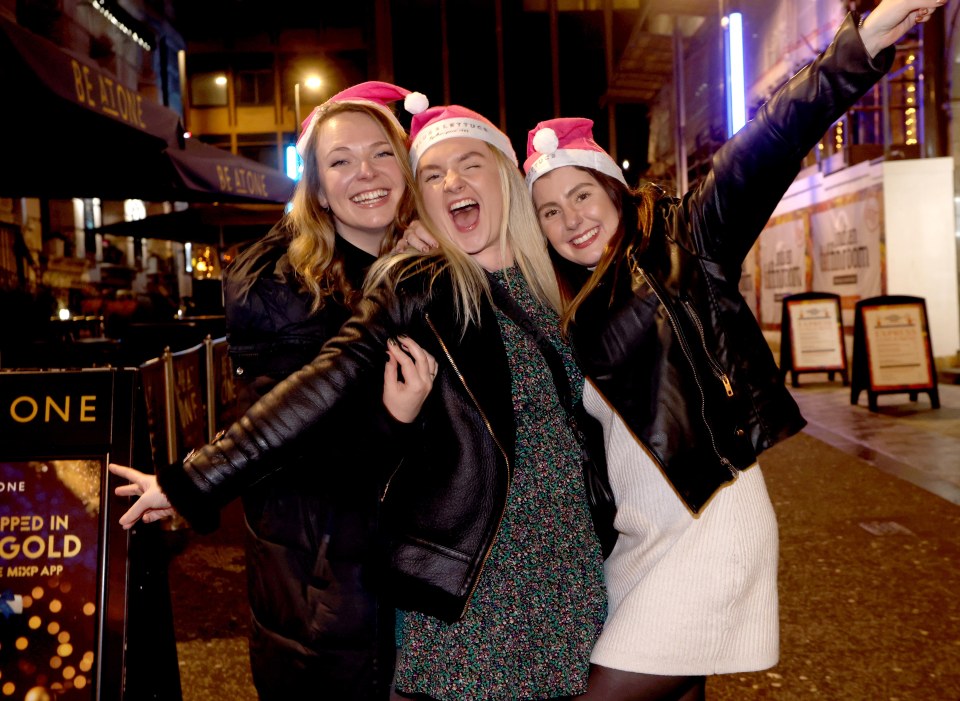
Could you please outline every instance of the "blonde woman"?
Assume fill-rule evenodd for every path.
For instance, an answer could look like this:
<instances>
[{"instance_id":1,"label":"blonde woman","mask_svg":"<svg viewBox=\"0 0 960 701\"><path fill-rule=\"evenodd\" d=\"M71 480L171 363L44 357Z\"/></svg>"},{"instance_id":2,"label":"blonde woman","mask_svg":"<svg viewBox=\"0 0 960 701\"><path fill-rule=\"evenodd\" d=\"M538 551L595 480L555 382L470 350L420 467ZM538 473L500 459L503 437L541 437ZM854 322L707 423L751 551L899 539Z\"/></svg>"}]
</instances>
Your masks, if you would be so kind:
<instances>
[{"instance_id":1,"label":"blonde woman","mask_svg":"<svg viewBox=\"0 0 960 701\"><path fill-rule=\"evenodd\" d=\"M570 389L583 383L558 330L556 282L514 154L506 136L478 114L459 106L433 108L413 118L411 162L423 200L419 211L440 242L434 254L423 257L414 251L380 261L371 272L368 290L355 315L313 361L257 403L218 441L156 479L130 471L119 471L134 482L119 493L142 496L121 521L127 525L166 514L171 504L186 515L210 512L240 485L247 485L270 471L270 458L312 431L326 432L336 412L380 400L380 359L390 339L407 333L440 361L432 392L418 418L421 447L384 476L383 519L386 559L382 585L400 611L395 698L461 699L543 699L565 697L586 690L589 654L605 615L601 553L592 525L582 482L581 451L569 421ZM318 457L314 472L325 476L336 466ZM370 467L357 463L353 470L372 474Z\"/></svg>"}]
</instances>

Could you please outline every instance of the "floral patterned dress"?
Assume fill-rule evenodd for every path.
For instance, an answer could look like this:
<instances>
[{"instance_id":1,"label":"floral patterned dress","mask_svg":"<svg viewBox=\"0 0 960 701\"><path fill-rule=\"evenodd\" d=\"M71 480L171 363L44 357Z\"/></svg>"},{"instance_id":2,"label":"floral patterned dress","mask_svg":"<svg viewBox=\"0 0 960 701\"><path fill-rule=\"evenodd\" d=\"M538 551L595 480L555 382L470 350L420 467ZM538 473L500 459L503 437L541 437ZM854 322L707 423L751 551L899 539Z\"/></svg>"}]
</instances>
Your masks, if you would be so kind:
<instances>
[{"instance_id":1,"label":"floral patterned dress","mask_svg":"<svg viewBox=\"0 0 960 701\"><path fill-rule=\"evenodd\" d=\"M400 692L424 694L440 701L542 699L585 692L591 651L602 627L606 609L601 553L593 529L582 480L580 450L558 399L550 369L534 340L498 309L497 315L511 371L516 435L515 465L503 520L464 618L452 625L418 612L399 612L396 687ZM518 269L493 274L562 353L572 388L582 388L583 381L559 332L557 315L536 302Z\"/></svg>"}]
</instances>

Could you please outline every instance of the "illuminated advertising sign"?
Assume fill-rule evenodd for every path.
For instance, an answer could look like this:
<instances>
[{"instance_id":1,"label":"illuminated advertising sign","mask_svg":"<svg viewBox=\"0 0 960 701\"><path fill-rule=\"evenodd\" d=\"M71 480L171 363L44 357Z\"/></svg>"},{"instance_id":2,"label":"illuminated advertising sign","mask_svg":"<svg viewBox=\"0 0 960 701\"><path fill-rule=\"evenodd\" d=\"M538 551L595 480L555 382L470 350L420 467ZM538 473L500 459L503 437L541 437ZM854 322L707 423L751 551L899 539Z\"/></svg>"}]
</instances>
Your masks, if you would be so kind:
<instances>
[{"instance_id":1,"label":"illuminated advertising sign","mask_svg":"<svg viewBox=\"0 0 960 701\"><path fill-rule=\"evenodd\" d=\"M0 672L0 698L69 701L146 698L140 691L130 692L131 679L150 678L147 669L159 660L154 642L129 644L128 626L131 618L143 621L136 633L154 635L150 609L163 611L161 598L146 602L127 596L134 589L156 590L156 584L145 582L127 560L130 537L117 523L128 501L113 494L116 480L105 469L109 462L132 464L139 389L136 370L97 369L72 371L0 372Z\"/></svg>"}]
</instances>

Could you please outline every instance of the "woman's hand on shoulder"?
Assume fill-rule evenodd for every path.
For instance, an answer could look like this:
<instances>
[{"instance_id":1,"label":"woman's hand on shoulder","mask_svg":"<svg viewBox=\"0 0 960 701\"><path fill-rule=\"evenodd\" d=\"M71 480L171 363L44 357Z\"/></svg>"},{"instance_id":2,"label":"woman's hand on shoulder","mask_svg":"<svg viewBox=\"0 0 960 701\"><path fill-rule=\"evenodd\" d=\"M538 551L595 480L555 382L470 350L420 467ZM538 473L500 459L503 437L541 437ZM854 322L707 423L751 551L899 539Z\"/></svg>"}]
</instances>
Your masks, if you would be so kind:
<instances>
[{"instance_id":1,"label":"woman's hand on shoulder","mask_svg":"<svg viewBox=\"0 0 960 701\"><path fill-rule=\"evenodd\" d=\"M397 340L389 339L387 345L388 358L384 372L383 403L392 416L397 420L404 423L411 423L415 420L431 390L438 371L438 364L434 357L408 336L399 336Z\"/></svg>"},{"instance_id":2,"label":"woman's hand on shoulder","mask_svg":"<svg viewBox=\"0 0 960 701\"><path fill-rule=\"evenodd\" d=\"M119 522L124 529L128 529L141 519L146 523L173 517L176 513L166 496L160 488L155 475L147 474L130 467L112 463L107 467L112 473L123 479L128 480L128 484L117 487L115 493L119 496L135 496L139 498L121 517Z\"/></svg>"},{"instance_id":3,"label":"woman's hand on shoulder","mask_svg":"<svg viewBox=\"0 0 960 701\"><path fill-rule=\"evenodd\" d=\"M395 252L402 252L408 248L412 248L423 253L426 253L438 247L438 243L434 236L430 233L420 220L413 220L407 228L395 247Z\"/></svg>"},{"instance_id":4,"label":"woman's hand on shoulder","mask_svg":"<svg viewBox=\"0 0 960 701\"><path fill-rule=\"evenodd\" d=\"M928 21L935 10L946 5L946 0L884 0L865 18L860 29L861 38L871 58L875 57L879 52L898 41L904 34L917 24Z\"/></svg>"}]
</instances>

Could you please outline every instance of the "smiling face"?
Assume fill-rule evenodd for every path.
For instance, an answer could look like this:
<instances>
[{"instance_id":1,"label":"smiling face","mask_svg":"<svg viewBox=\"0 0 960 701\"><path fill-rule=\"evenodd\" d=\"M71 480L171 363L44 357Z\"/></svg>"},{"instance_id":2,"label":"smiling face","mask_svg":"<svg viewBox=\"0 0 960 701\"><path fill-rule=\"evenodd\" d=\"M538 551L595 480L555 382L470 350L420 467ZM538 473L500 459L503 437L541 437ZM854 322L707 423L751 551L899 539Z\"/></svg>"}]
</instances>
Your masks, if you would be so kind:
<instances>
[{"instance_id":1,"label":"smiling face","mask_svg":"<svg viewBox=\"0 0 960 701\"><path fill-rule=\"evenodd\" d=\"M423 154L418 164L417 181L421 191L427 216L458 246L486 269L492 271L500 269L510 262L502 260L499 241L504 209L503 195L497 161L489 146L483 141L467 137L453 137L436 143Z\"/></svg>"},{"instance_id":2,"label":"smiling face","mask_svg":"<svg viewBox=\"0 0 960 701\"><path fill-rule=\"evenodd\" d=\"M316 151L320 184L319 201L322 207L330 209L338 233L353 245L376 255L386 233L393 222L406 188L401 165L382 127L369 116L359 112L342 112L325 120L319 127L316 143Z\"/></svg>"},{"instance_id":3,"label":"smiling face","mask_svg":"<svg viewBox=\"0 0 960 701\"><path fill-rule=\"evenodd\" d=\"M558 254L568 261L591 268L597 265L604 250L619 227L620 221L620 212L608 193L589 171L572 166L564 166L551 171L537 179L533 184L532 193L534 204L542 231Z\"/></svg>"}]
</instances>

